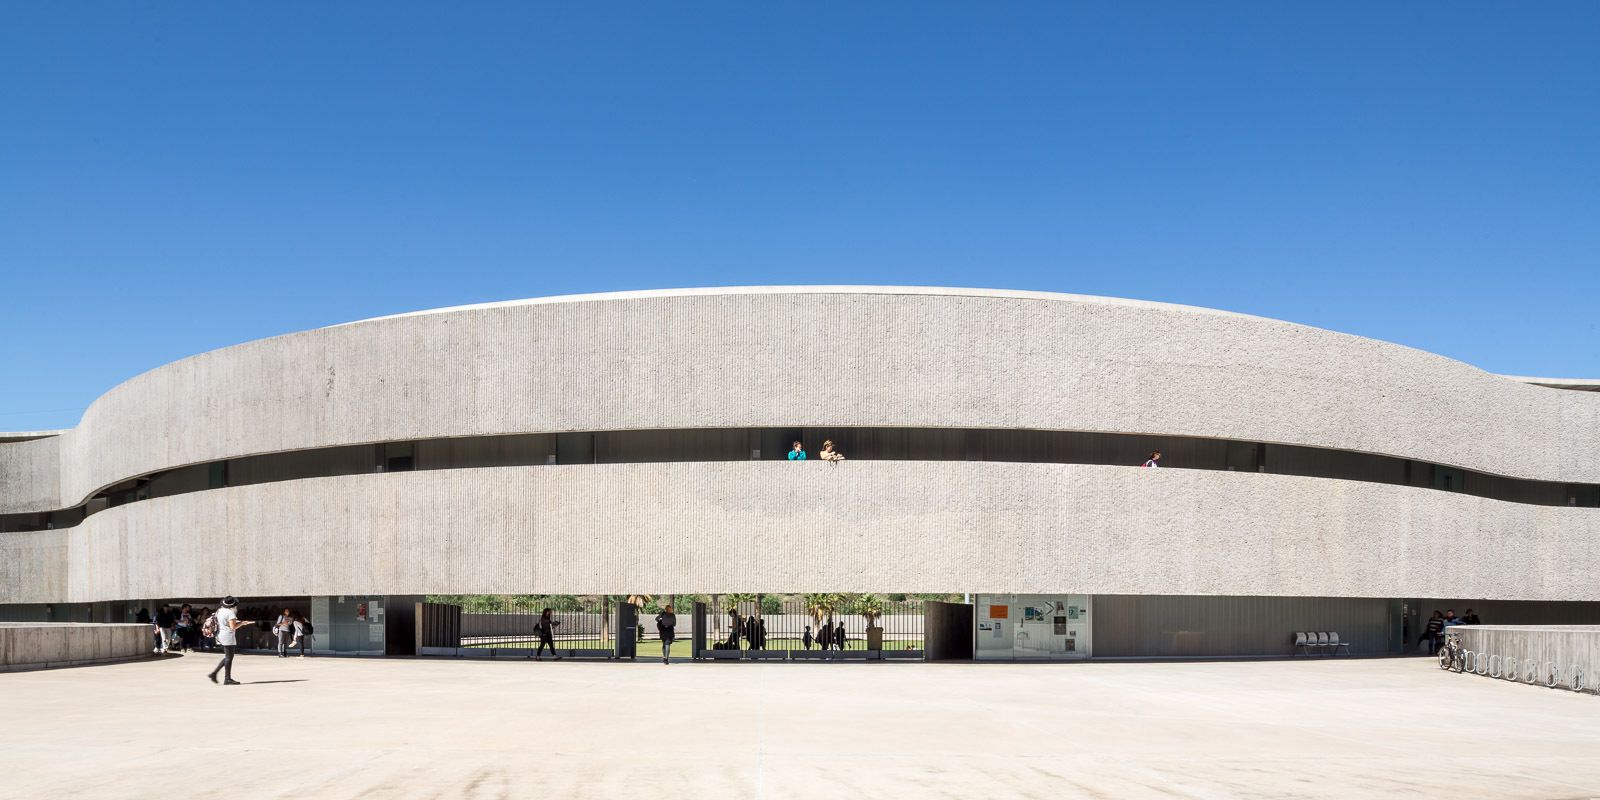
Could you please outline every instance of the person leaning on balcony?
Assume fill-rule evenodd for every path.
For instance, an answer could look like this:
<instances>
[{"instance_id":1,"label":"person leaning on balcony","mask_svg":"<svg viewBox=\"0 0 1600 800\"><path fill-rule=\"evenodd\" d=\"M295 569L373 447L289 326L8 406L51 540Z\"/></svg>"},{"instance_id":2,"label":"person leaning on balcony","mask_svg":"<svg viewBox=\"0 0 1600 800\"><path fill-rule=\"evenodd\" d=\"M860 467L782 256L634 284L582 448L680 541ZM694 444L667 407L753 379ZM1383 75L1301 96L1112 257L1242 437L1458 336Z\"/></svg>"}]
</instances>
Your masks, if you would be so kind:
<instances>
[{"instance_id":1,"label":"person leaning on balcony","mask_svg":"<svg viewBox=\"0 0 1600 800\"><path fill-rule=\"evenodd\" d=\"M792 448L787 455L789 461L803 461L807 459L807 454L803 448L802 442L795 440L792 444Z\"/></svg>"},{"instance_id":2,"label":"person leaning on balcony","mask_svg":"<svg viewBox=\"0 0 1600 800\"><path fill-rule=\"evenodd\" d=\"M836 463L845 460L845 457L840 453L834 450L834 443L830 440L825 440L821 453L819 454L821 459L832 463Z\"/></svg>"},{"instance_id":3,"label":"person leaning on balcony","mask_svg":"<svg viewBox=\"0 0 1600 800\"><path fill-rule=\"evenodd\" d=\"M1160 451L1152 451L1147 460L1142 466L1148 468L1155 468L1160 467L1158 463L1161 457Z\"/></svg>"}]
</instances>

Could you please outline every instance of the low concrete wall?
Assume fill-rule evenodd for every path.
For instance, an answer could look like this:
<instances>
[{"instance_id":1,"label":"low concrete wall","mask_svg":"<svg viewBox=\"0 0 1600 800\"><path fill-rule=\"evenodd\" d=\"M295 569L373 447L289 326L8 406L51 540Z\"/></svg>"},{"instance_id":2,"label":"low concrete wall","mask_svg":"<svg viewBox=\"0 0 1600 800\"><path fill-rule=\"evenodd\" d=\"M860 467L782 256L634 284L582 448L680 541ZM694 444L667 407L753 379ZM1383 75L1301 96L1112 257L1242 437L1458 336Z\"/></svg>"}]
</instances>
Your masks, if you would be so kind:
<instances>
[{"instance_id":1,"label":"low concrete wall","mask_svg":"<svg viewBox=\"0 0 1600 800\"><path fill-rule=\"evenodd\" d=\"M1600 682L1600 626L1557 625L1547 626L1501 626L1467 625L1447 628L1447 635L1459 635L1464 649L1470 652L1465 668L1477 674L1593 692Z\"/></svg>"},{"instance_id":2,"label":"low concrete wall","mask_svg":"<svg viewBox=\"0 0 1600 800\"><path fill-rule=\"evenodd\" d=\"M0 623L0 672L49 668L120 661L149 655L152 645L151 627L145 624L37 623Z\"/></svg>"}]
</instances>

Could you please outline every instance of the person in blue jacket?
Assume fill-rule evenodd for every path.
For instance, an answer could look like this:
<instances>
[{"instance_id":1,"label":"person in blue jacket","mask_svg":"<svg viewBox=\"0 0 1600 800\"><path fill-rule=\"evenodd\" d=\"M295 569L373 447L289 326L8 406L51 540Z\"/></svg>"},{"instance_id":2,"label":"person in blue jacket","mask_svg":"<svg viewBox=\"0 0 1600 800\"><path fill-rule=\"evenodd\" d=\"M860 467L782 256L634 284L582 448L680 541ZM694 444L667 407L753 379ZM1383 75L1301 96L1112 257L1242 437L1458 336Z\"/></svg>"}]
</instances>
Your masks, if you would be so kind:
<instances>
[{"instance_id":1,"label":"person in blue jacket","mask_svg":"<svg viewBox=\"0 0 1600 800\"><path fill-rule=\"evenodd\" d=\"M794 441L791 450L788 454L788 459L792 461L802 461L807 459L807 454L803 448L803 444L799 441Z\"/></svg>"}]
</instances>

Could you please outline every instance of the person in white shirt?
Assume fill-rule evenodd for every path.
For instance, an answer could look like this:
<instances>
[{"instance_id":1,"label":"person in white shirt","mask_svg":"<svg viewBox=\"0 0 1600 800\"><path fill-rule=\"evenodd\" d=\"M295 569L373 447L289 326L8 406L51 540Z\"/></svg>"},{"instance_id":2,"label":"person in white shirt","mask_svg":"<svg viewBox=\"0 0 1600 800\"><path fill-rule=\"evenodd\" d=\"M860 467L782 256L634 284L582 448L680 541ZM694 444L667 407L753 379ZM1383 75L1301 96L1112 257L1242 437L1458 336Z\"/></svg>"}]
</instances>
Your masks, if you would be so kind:
<instances>
[{"instance_id":1,"label":"person in white shirt","mask_svg":"<svg viewBox=\"0 0 1600 800\"><path fill-rule=\"evenodd\" d=\"M1159 467L1158 461L1160 460L1162 454L1158 451L1153 451L1146 462L1141 466L1148 468L1155 468Z\"/></svg>"},{"instance_id":2,"label":"person in white shirt","mask_svg":"<svg viewBox=\"0 0 1600 800\"><path fill-rule=\"evenodd\" d=\"M237 644L237 630L245 626L254 624L254 621L239 622L236 610L237 600L231 595L221 599L221 607L216 613L216 641L223 648L224 654L220 663L208 676L213 683L217 683L217 672L222 671L225 677L224 685L240 685L231 676L231 667Z\"/></svg>"}]
</instances>

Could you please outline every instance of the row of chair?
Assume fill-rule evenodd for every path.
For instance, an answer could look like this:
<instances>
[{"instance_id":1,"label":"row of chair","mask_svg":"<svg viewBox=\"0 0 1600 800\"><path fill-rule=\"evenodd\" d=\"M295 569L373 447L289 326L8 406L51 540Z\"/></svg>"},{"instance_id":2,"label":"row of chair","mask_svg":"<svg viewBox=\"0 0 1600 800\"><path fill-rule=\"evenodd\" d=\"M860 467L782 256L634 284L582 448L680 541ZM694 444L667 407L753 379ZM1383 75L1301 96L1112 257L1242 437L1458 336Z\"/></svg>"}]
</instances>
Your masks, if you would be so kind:
<instances>
[{"instance_id":1,"label":"row of chair","mask_svg":"<svg viewBox=\"0 0 1600 800\"><path fill-rule=\"evenodd\" d=\"M1349 644L1341 641L1337 632L1294 632L1294 645L1300 653L1313 654L1319 652L1335 654L1342 648L1348 655L1349 651Z\"/></svg>"}]
</instances>

